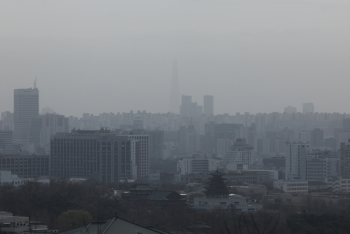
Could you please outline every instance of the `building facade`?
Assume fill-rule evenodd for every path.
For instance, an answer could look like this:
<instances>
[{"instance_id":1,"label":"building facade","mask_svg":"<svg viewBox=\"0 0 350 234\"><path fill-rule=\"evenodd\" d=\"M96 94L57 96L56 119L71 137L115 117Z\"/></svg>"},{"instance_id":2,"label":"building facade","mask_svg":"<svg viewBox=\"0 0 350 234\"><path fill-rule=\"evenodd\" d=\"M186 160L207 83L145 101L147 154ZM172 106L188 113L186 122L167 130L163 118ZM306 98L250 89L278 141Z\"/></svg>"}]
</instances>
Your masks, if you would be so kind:
<instances>
[{"instance_id":1,"label":"building facade","mask_svg":"<svg viewBox=\"0 0 350 234\"><path fill-rule=\"evenodd\" d=\"M68 178L84 178L93 177L102 182L109 182L120 181L120 179L128 178L132 178L132 162L131 162L133 151L132 139L126 136L118 136L115 134L111 134L108 129L103 129L98 131L92 130L72 130L71 133L57 133L51 140L51 175L55 177ZM135 161L140 160L137 155Z\"/></svg>"},{"instance_id":2,"label":"building facade","mask_svg":"<svg viewBox=\"0 0 350 234\"><path fill-rule=\"evenodd\" d=\"M301 177L301 170L302 172L301 165L301 158L306 158L306 154L310 149L310 144L308 143L296 142L291 142L293 143L288 143L286 149L286 154L285 152L286 157L285 161L286 165L285 167L286 179L300 179Z\"/></svg>"},{"instance_id":3,"label":"building facade","mask_svg":"<svg viewBox=\"0 0 350 234\"><path fill-rule=\"evenodd\" d=\"M25 147L28 143L28 138L30 127L31 119L37 117L39 114L39 91L35 86L34 88L24 89L14 89L14 125L13 142L21 146L21 147Z\"/></svg>"},{"instance_id":4,"label":"building facade","mask_svg":"<svg viewBox=\"0 0 350 234\"><path fill-rule=\"evenodd\" d=\"M303 194L307 194L308 192L308 181L304 180L278 180L273 182L273 185L275 188L283 190L286 193L294 194L296 195Z\"/></svg>"},{"instance_id":5,"label":"building facade","mask_svg":"<svg viewBox=\"0 0 350 234\"><path fill-rule=\"evenodd\" d=\"M26 178L35 178L39 177L50 176L50 155L2 155L0 158L0 170L9 171L14 174L18 175L19 177Z\"/></svg>"},{"instance_id":6,"label":"building facade","mask_svg":"<svg viewBox=\"0 0 350 234\"><path fill-rule=\"evenodd\" d=\"M201 156L193 156L192 158L188 158L184 159L178 161L177 166L178 172L182 175L190 174L194 173L207 172L212 171L217 169L217 164L216 160L211 157L212 156L203 155Z\"/></svg>"}]
</instances>

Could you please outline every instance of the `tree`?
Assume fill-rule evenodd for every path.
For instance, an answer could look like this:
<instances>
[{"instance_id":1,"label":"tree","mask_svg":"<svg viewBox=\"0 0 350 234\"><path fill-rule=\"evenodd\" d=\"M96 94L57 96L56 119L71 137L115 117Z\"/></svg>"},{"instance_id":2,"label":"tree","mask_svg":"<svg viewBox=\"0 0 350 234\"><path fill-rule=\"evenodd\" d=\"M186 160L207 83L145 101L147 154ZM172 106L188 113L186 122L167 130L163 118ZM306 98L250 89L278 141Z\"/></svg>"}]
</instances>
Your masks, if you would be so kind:
<instances>
[{"instance_id":1,"label":"tree","mask_svg":"<svg viewBox=\"0 0 350 234\"><path fill-rule=\"evenodd\" d=\"M62 213L59 217L59 221L64 228L66 229L70 229L76 227L80 225L85 225L90 222L92 218L89 212L88 212L84 210L69 210L67 211Z\"/></svg>"}]
</instances>

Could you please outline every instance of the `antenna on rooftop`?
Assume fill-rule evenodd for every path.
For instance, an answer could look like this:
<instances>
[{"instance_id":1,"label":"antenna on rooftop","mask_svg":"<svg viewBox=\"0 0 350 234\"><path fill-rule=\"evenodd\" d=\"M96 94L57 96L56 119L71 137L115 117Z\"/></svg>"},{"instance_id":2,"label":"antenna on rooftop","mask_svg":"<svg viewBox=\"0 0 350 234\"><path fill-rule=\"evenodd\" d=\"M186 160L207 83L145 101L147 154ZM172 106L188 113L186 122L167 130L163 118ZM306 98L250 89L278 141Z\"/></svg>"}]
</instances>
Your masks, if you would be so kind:
<instances>
[{"instance_id":1,"label":"antenna on rooftop","mask_svg":"<svg viewBox=\"0 0 350 234\"><path fill-rule=\"evenodd\" d=\"M36 85L36 80L37 78L35 76L34 87L32 88L36 89L37 88Z\"/></svg>"}]
</instances>

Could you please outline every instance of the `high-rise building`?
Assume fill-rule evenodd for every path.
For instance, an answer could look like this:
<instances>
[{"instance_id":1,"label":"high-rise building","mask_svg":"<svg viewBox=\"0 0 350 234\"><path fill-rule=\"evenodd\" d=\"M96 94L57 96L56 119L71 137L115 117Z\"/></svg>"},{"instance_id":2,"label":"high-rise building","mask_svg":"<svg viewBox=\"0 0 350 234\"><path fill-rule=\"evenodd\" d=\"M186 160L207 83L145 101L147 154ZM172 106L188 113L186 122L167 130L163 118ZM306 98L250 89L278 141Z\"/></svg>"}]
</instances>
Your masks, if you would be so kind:
<instances>
[{"instance_id":1,"label":"high-rise building","mask_svg":"<svg viewBox=\"0 0 350 234\"><path fill-rule=\"evenodd\" d=\"M120 181L120 179L128 178L129 179L133 177L132 172L132 156L137 164L140 159L139 159L138 155L133 154L139 150L137 144L133 144L133 140L126 136L118 136L115 134L110 133L108 129L103 128L99 131L93 130L72 130L71 133L58 133L51 138L51 175L55 177L68 178L74 177L77 178L86 178L93 177L102 182L109 182Z\"/></svg>"},{"instance_id":2,"label":"high-rise building","mask_svg":"<svg viewBox=\"0 0 350 234\"><path fill-rule=\"evenodd\" d=\"M204 110L204 115L209 116L213 116L214 114L214 97L210 95L205 95L204 98L203 102Z\"/></svg>"},{"instance_id":3,"label":"high-rise building","mask_svg":"<svg viewBox=\"0 0 350 234\"><path fill-rule=\"evenodd\" d=\"M19 144L22 148L28 144L28 135L29 135L31 119L37 117L39 114L39 91L35 86L34 88L24 89L14 89L14 129L13 138L14 144Z\"/></svg>"},{"instance_id":4,"label":"high-rise building","mask_svg":"<svg viewBox=\"0 0 350 234\"><path fill-rule=\"evenodd\" d=\"M62 132L69 132L69 119L63 115L53 114L45 114L31 119L31 124L29 134L29 143L35 145L34 148L39 146L45 149L46 153L49 154L50 144L50 138L57 133Z\"/></svg>"},{"instance_id":5,"label":"high-rise building","mask_svg":"<svg viewBox=\"0 0 350 234\"><path fill-rule=\"evenodd\" d=\"M310 147L309 143L298 142L294 142L292 143L288 143L286 149L286 159L285 163L286 163L285 169L286 173L285 175L287 180L290 179L301 179L301 176L303 169L301 168L302 164L305 168L306 166L307 165L301 163L302 159L306 159L306 156L310 149Z\"/></svg>"},{"instance_id":6,"label":"high-rise building","mask_svg":"<svg viewBox=\"0 0 350 234\"><path fill-rule=\"evenodd\" d=\"M13 131L13 113L12 113L8 111L4 112L2 112L1 115L1 120L3 124L2 129L5 130L9 130Z\"/></svg>"},{"instance_id":7,"label":"high-rise building","mask_svg":"<svg viewBox=\"0 0 350 234\"><path fill-rule=\"evenodd\" d=\"M301 158L300 162L301 166L301 179L309 181L320 181L325 182L328 178L335 177L339 177L339 160L337 151L321 150L312 150L307 153L306 158Z\"/></svg>"},{"instance_id":8,"label":"high-rise building","mask_svg":"<svg viewBox=\"0 0 350 234\"><path fill-rule=\"evenodd\" d=\"M340 156L340 176L343 178L350 178L350 142L346 142L348 143L341 143L340 146L339 154Z\"/></svg>"},{"instance_id":9,"label":"high-rise building","mask_svg":"<svg viewBox=\"0 0 350 234\"><path fill-rule=\"evenodd\" d=\"M13 148L13 132L9 130L0 130L0 153L5 153L10 152Z\"/></svg>"},{"instance_id":10,"label":"high-rise building","mask_svg":"<svg viewBox=\"0 0 350 234\"><path fill-rule=\"evenodd\" d=\"M186 117L196 118L201 116L202 114L202 106L198 106L197 103L198 102L192 102L192 96L184 95L182 95L181 102L180 111L180 115Z\"/></svg>"},{"instance_id":11,"label":"high-rise building","mask_svg":"<svg viewBox=\"0 0 350 234\"><path fill-rule=\"evenodd\" d=\"M292 113L296 113L297 111L297 109L295 107L289 106L284 108L284 112L289 114Z\"/></svg>"},{"instance_id":12,"label":"high-rise building","mask_svg":"<svg viewBox=\"0 0 350 234\"><path fill-rule=\"evenodd\" d=\"M303 113L305 114L310 113L314 113L314 107L313 103L303 103Z\"/></svg>"},{"instance_id":13,"label":"high-rise building","mask_svg":"<svg viewBox=\"0 0 350 234\"><path fill-rule=\"evenodd\" d=\"M350 118L347 118L343 119L343 125L342 128L343 126L343 131L350 132Z\"/></svg>"},{"instance_id":14,"label":"high-rise building","mask_svg":"<svg viewBox=\"0 0 350 234\"><path fill-rule=\"evenodd\" d=\"M175 60L173 61L172 78L171 84L170 103L170 112L177 114L178 114L180 103L180 98L179 85L178 74L177 61Z\"/></svg>"},{"instance_id":15,"label":"high-rise building","mask_svg":"<svg viewBox=\"0 0 350 234\"><path fill-rule=\"evenodd\" d=\"M130 139L136 140L139 144L138 151L139 152L137 162L137 178L144 178L149 174L150 166L150 159L149 155L150 153L149 140L149 136L147 135L137 135L134 134L126 136Z\"/></svg>"}]
</instances>

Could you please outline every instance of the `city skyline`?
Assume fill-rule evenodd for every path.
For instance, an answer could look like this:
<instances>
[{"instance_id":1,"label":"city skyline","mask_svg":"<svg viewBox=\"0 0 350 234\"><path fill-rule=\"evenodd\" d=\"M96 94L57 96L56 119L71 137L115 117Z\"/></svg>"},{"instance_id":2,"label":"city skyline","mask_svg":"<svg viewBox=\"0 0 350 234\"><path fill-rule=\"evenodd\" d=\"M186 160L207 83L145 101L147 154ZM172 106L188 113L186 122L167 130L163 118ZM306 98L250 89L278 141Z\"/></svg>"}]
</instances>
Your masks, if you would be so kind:
<instances>
[{"instance_id":1,"label":"city skyline","mask_svg":"<svg viewBox=\"0 0 350 234\"><path fill-rule=\"evenodd\" d=\"M12 1L3 2L0 11L1 64L0 111L12 110L12 103L6 102L13 89L30 87L36 76L41 93L41 105L50 107L57 112L66 115L80 116L84 113L123 112L142 110L155 113L169 111L169 89L171 82L172 60L178 58L180 95L190 95L202 106L202 96L209 94L215 97L215 113L221 113L252 112L250 113L281 111L288 105L295 106L300 110L302 103L313 102L317 112L347 112L347 100L344 96L350 74L348 63L350 53L348 24L350 17L346 9L350 8L350 2L341 0L329 1L288 1L278 2L272 0L250 3L246 1L229 2L225 1L172 1L168 2L152 0L135 4L128 2L110 1L106 3L90 2L79 3L66 1L42 3L34 0L29 3L18 4ZM331 90L328 96L325 90ZM65 19L59 20L63 14Z\"/></svg>"}]
</instances>

